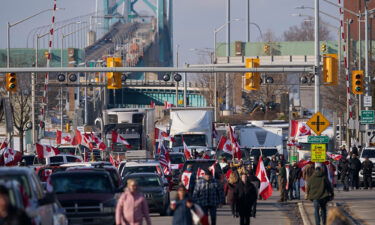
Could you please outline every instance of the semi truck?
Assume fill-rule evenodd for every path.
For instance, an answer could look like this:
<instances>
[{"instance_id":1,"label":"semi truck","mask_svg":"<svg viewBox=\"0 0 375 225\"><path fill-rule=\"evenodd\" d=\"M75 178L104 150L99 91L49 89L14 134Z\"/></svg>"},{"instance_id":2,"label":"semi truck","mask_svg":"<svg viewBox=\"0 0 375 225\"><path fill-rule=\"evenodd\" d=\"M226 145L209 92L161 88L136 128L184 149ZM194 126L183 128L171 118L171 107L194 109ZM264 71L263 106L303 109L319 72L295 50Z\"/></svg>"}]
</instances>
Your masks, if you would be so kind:
<instances>
[{"instance_id":1,"label":"semi truck","mask_svg":"<svg viewBox=\"0 0 375 225\"><path fill-rule=\"evenodd\" d=\"M125 152L125 150L145 150L151 154L154 152L154 132L155 126L154 109L146 108L116 108L112 109L103 110L102 117L95 119L95 124L96 128L100 130L102 134L106 139L108 145L113 147L114 152ZM115 130L131 145L131 149L126 149L124 145L120 144L112 143L112 131Z\"/></svg>"},{"instance_id":2,"label":"semi truck","mask_svg":"<svg viewBox=\"0 0 375 225\"><path fill-rule=\"evenodd\" d=\"M170 135L174 137L175 142L171 142L169 147L176 152L182 151L183 149L182 138L191 151L202 152L209 150L212 150L213 144L213 108L190 108L170 108Z\"/></svg>"}]
</instances>

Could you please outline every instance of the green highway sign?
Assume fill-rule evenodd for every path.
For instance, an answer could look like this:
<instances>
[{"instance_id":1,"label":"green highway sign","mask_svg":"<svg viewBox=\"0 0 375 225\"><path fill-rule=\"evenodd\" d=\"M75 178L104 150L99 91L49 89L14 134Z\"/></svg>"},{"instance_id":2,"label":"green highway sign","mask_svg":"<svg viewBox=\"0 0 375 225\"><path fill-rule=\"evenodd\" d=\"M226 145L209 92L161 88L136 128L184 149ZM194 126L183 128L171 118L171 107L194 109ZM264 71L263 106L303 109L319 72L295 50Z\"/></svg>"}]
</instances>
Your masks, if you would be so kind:
<instances>
[{"instance_id":1,"label":"green highway sign","mask_svg":"<svg viewBox=\"0 0 375 225\"><path fill-rule=\"evenodd\" d=\"M361 113L361 124L375 124L375 114L374 110L362 110Z\"/></svg>"},{"instance_id":2,"label":"green highway sign","mask_svg":"<svg viewBox=\"0 0 375 225\"><path fill-rule=\"evenodd\" d=\"M308 136L308 143L324 144L329 142L329 137L327 136Z\"/></svg>"}]
</instances>

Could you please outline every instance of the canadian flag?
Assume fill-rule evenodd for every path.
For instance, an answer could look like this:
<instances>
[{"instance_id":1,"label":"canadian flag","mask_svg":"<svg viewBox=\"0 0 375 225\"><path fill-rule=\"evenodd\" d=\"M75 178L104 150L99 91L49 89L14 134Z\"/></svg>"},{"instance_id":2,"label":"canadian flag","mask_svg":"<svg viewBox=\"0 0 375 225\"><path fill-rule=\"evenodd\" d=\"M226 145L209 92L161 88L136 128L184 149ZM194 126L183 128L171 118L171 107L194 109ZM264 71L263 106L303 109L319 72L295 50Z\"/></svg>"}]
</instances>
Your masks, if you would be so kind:
<instances>
[{"instance_id":1,"label":"canadian flag","mask_svg":"<svg viewBox=\"0 0 375 225\"><path fill-rule=\"evenodd\" d=\"M62 137L63 143L65 142L66 143L71 143L72 141L72 137L71 139L70 135L69 135Z\"/></svg>"},{"instance_id":2,"label":"canadian flag","mask_svg":"<svg viewBox=\"0 0 375 225\"><path fill-rule=\"evenodd\" d=\"M181 177L181 181L184 186L185 186L186 190L189 190L190 179L192 174L192 172L185 171L182 175Z\"/></svg>"},{"instance_id":3,"label":"canadian flag","mask_svg":"<svg viewBox=\"0 0 375 225\"><path fill-rule=\"evenodd\" d=\"M302 136L311 135L311 131L309 127L305 124L307 123L296 121L298 120L291 120L290 125L290 129L291 129L290 133L290 137Z\"/></svg>"},{"instance_id":4,"label":"canadian flag","mask_svg":"<svg viewBox=\"0 0 375 225\"><path fill-rule=\"evenodd\" d=\"M95 141L97 148L98 148L103 151L105 151L107 147L103 141L97 136L93 133L91 133L91 137L94 143Z\"/></svg>"},{"instance_id":5,"label":"canadian flag","mask_svg":"<svg viewBox=\"0 0 375 225\"><path fill-rule=\"evenodd\" d=\"M240 152L240 147L238 143L236 138L235 138L233 130L231 126L229 124L228 127L228 132L229 136L232 146L233 152L234 150L233 156L238 159L240 160L242 157L241 150Z\"/></svg>"},{"instance_id":6,"label":"canadian flag","mask_svg":"<svg viewBox=\"0 0 375 225\"><path fill-rule=\"evenodd\" d=\"M208 168L209 170L210 171L211 171L213 177L215 177L215 173L216 171L215 167L217 163L216 161L213 165Z\"/></svg>"},{"instance_id":7,"label":"canadian flag","mask_svg":"<svg viewBox=\"0 0 375 225\"><path fill-rule=\"evenodd\" d=\"M57 148L51 146L43 145L36 143L36 151L39 159L47 158L48 157L55 156L61 153L60 152Z\"/></svg>"},{"instance_id":8,"label":"canadian flag","mask_svg":"<svg viewBox=\"0 0 375 225\"><path fill-rule=\"evenodd\" d=\"M13 166L17 165L18 162L22 160L22 156L21 152L14 150L8 147L6 147L3 152L4 162L5 165L8 166Z\"/></svg>"},{"instance_id":9,"label":"canadian flag","mask_svg":"<svg viewBox=\"0 0 375 225\"><path fill-rule=\"evenodd\" d=\"M170 103L166 101L164 103L164 109L169 109L173 107L173 104Z\"/></svg>"},{"instance_id":10,"label":"canadian flag","mask_svg":"<svg viewBox=\"0 0 375 225\"><path fill-rule=\"evenodd\" d=\"M257 166L256 175L260 182L259 194L261 195L264 200L267 200L271 195L272 197L272 191L273 193L272 187L267 176L262 157L259 157L259 161Z\"/></svg>"},{"instance_id":11,"label":"canadian flag","mask_svg":"<svg viewBox=\"0 0 375 225\"><path fill-rule=\"evenodd\" d=\"M130 149L132 146L120 135L114 130L112 132L112 143L120 143L126 146L126 148Z\"/></svg>"},{"instance_id":12,"label":"canadian flag","mask_svg":"<svg viewBox=\"0 0 375 225\"><path fill-rule=\"evenodd\" d=\"M74 145L80 145L82 142L82 136L81 132L77 129L76 128L75 135L72 140L71 144Z\"/></svg>"},{"instance_id":13,"label":"canadian flag","mask_svg":"<svg viewBox=\"0 0 375 225\"><path fill-rule=\"evenodd\" d=\"M118 165L118 162L113 158L112 154L109 155L109 160L111 164L115 167L119 166Z\"/></svg>"},{"instance_id":14,"label":"canadian flag","mask_svg":"<svg viewBox=\"0 0 375 225\"><path fill-rule=\"evenodd\" d=\"M175 139L166 132L158 128L155 128L155 139L158 140L163 139L161 140L166 140L171 142L175 142Z\"/></svg>"},{"instance_id":15,"label":"canadian flag","mask_svg":"<svg viewBox=\"0 0 375 225\"><path fill-rule=\"evenodd\" d=\"M186 144L183 138L182 139L183 145L185 158L187 159L191 159L192 158L192 154L191 151Z\"/></svg>"},{"instance_id":16,"label":"canadian flag","mask_svg":"<svg viewBox=\"0 0 375 225\"><path fill-rule=\"evenodd\" d=\"M83 145L87 146L91 151L94 147L93 143L91 142L93 142L92 137L90 134L85 133L84 135L83 133Z\"/></svg>"},{"instance_id":17,"label":"canadian flag","mask_svg":"<svg viewBox=\"0 0 375 225\"><path fill-rule=\"evenodd\" d=\"M221 150L229 154L233 155L232 146L232 145L231 141L224 136L223 135L220 139L220 140L217 147L218 150Z\"/></svg>"},{"instance_id":18,"label":"canadian flag","mask_svg":"<svg viewBox=\"0 0 375 225\"><path fill-rule=\"evenodd\" d=\"M0 148L0 154L1 156L7 147L8 146L7 139L6 139L1 143Z\"/></svg>"},{"instance_id":19,"label":"canadian flag","mask_svg":"<svg viewBox=\"0 0 375 225\"><path fill-rule=\"evenodd\" d=\"M343 155L337 154L335 154L327 152L328 153L326 153L328 157L336 161L337 161L341 160L342 156Z\"/></svg>"},{"instance_id":20,"label":"canadian flag","mask_svg":"<svg viewBox=\"0 0 375 225\"><path fill-rule=\"evenodd\" d=\"M152 101L150 103L150 108L155 108L155 103L156 102Z\"/></svg>"},{"instance_id":21,"label":"canadian flag","mask_svg":"<svg viewBox=\"0 0 375 225\"><path fill-rule=\"evenodd\" d=\"M197 176L198 178L203 177L204 177L205 173L205 171L203 169L199 168L198 168L197 172Z\"/></svg>"}]
</instances>

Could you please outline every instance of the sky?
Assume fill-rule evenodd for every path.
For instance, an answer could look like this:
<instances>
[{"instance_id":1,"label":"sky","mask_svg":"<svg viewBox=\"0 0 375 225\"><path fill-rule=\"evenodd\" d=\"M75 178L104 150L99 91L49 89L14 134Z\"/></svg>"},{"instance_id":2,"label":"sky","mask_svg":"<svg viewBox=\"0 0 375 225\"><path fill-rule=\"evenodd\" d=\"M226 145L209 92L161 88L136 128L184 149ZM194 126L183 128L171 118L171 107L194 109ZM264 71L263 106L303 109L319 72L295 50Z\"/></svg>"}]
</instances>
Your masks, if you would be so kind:
<instances>
[{"instance_id":1,"label":"sky","mask_svg":"<svg viewBox=\"0 0 375 225\"><path fill-rule=\"evenodd\" d=\"M213 48L213 30L226 22L226 0L174 0L174 45L179 45L180 65L187 63L191 64L198 63L202 58L197 51L191 49L200 49ZM313 7L314 0L251 0L251 22L257 23L260 27L263 33L270 31L274 32L278 37L282 37L283 32L293 25L300 24L305 18L292 16L290 14L301 13L309 15L313 15L313 10L306 9L302 10L296 10L295 7L303 5ZM51 8L54 0L7 0L0 9L0 48L6 48L6 22L13 23L26 17L34 14L44 9ZM11 29L11 47L26 47L27 36L32 29L39 26L49 24L51 20L51 13L48 12L16 26ZM57 11L56 17L56 21L60 21L81 15L87 14L95 11L95 0L58 0L57 6L66 9ZM246 0L231 0L231 15L232 19L240 19L244 20L246 17ZM231 27L231 41L244 41L246 37L246 29L244 21L234 21ZM338 17L338 9L320 0L321 10ZM259 41L260 39L258 30L251 26L251 41ZM224 28L218 35L218 41L226 41L226 32ZM333 25L338 26L338 22L325 17L321 17L326 21ZM103 0L98 0L100 5ZM334 0L332 2L338 2Z\"/></svg>"}]
</instances>

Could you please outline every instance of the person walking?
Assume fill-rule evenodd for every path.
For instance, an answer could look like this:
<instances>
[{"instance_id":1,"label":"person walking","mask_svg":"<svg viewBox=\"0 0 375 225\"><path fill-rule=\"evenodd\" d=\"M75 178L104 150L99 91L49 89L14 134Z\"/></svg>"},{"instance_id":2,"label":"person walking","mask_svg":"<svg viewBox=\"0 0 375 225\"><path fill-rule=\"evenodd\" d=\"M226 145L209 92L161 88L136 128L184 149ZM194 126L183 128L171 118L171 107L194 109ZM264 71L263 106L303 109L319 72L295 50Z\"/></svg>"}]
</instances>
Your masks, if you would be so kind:
<instances>
[{"instance_id":1,"label":"person walking","mask_svg":"<svg viewBox=\"0 0 375 225\"><path fill-rule=\"evenodd\" d=\"M278 163L276 159L276 157L274 154L271 159L269 164L270 172L270 180L271 186L272 184L274 188L278 189L278 177L277 179L278 173L278 168L277 170Z\"/></svg>"},{"instance_id":2,"label":"person walking","mask_svg":"<svg viewBox=\"0 0 375 225\"><path fill-rule=\"evenodd\" d=\"M193 222L191 210L195 207L192 201L188 196L187 192L184 186L180 185L177 189L177 194L176 201L172 201L169 207L168 211L168 215L173 216L172 224L175 225L193 225Z\"/></svg>"},{"instance_id":3,"label":"person walking","mask_svg":"<svg viewBox=\"0 0 375 225\"><path fill-rule=\"evenodd\" d=\"M138 186L136 180L130 178L127 182L127 187L124 192L120 197L117 203L116 210L116 225L142 225L143 218L145 218L147 225L151 225L151 220L149 214L149 210L147 202L145 198L142 193L138 192Z\"/></svg>"},{"instance_id":4,"label":"person walking","mask_svg":"<svg viewBox=\"0 0 375 225\"><path fill-rule=\"evenodd\" d=\"M294 163L292 169L291 167L290 176L291 194L290 198L293 200L294 199L300 199L300 178L302 177L302 173L300 168L298 167L297 163Z\"/></svg>"},{"instance_id":5,"label":"person walking","mask_svg":"<svg viewBox=\"0 0 375 225\"><path fill-rule=\"evenodd\" d=\"M349 183L350 169L349 162L347 158L341 158L340 163L339 161L340 178L341 182L343 185L343 190L345 191L349 191Z\"/></svg>"},{"instance_id":6,"label":"person walking","mask_svg":"<svg viewBox=\"0 0 375 225\"><path fill-rule=\"evenodd\" d=\"M255 204L257 197L257 191L254 185L248 180L248 176L246 174L242 174L241 179L238 183L235 190L234 195L234 201L236 205L236 217L239 216L240 218L240 225L249 225L250 223L250 218L252 215L253 205Z\"/></svg>"},{"instance_id":7,"label":"person walking","mask_svg":"<svg viewBox=\"0 0 375 225\"><path fill-rule=\"evenodd\" d=\"M372 189L372 175L373 165L372 161L369 160L369 157L365 157L365 161L362 163L363 177L364 185L364 189L368 189L368 188Z\"/></svg>"},{"instance_id":8,"label":"person walking","mask_svg":"<svg viewBox=\"0 0 375 225\"><path fill-rule=\"evenodd\" d=\"M327 205L328 201L333 200L334 194L333 188L323 170L321 163L315 163L315 170L313 174L310 178L306 188L307 198L312 201L314 206L315 224L318 225L322 224L326 225L327 211Z\"/></svg>"},{"instance_id":9,"label":"person walking","mask_svg":"<svg viewBox=\"0 0 375 225\"><path fill-rule=\"evenodd\" d=\"M25 212L21 209L16 208L11 205L10 202L9 195L9 191L6 187L1 185L0 188L0 224L3 225L30 225L32 224L31 220Z\"/></svg>"},{"instance_id":10,"label":"person walking","mask_svg":"<svg viewBox=\"0 0 375 225\"><path fill-rule=\"evenodd\" d=\"M361 169L362 166L360 160L358 159L356 154L352 154L352 157L349 162L350 164L350 171L351 177L350 175L351 182L351 186L353 191L354 188L359 189L359 173Z\"/></svg>"},{"instance_id":11,"label":"person walking","mask_svg":"<svg viewBox=\"0 0 375 225\"><path fill-rule=\"evenodd\" d=\"M256 175L255 176L254 170L249 170L248 173L248 179L254 186L256 190L256 198L251 211L251 217L256 217L257 207L257 200L259 195L260 181Z\"/></svg>"},{"instance_id":12,"label":"person walking","mask_svg":"<svg viewBox=\"0 0 375 225\"><path fill-rule=\"evenodd\" d=\"M283 202L287 201L287 171L285 165L284 166L280 160L278 163L279 177L278 184L279 182L280 200L277 201L279 202Z\"/></svg>"},{"instance_id":13,"label":"person walking","mask_svg":"<svg viewBox=\"0 0 375 225\"><path fill-rule=\"evenodd\" d=\"M213 178L211 171L205 169L205 174L203 178L199 178L195 186L193 194L193 201L202 207L206 215L210 214L211 220L211 225L216 225L216 213L218 206L225 202L224 193L223 187L219 184L217 180Z\"/></svg>"},{"instance_id":14,"label":"person walking","mask_svg":"<svg viewBox=\"0 0 375 225\"><path fill-rule=\"evenodd\" d=\"M234 193L236 186L238 182L238 178L236 174L237 173L231 173L229 177L228 181L225 185L224 187L224 191L226 198L226 204L228 204L231 206L231 210L233 217L235 214L235 210L234 197Z\"/></svg>"}]
</instances>

